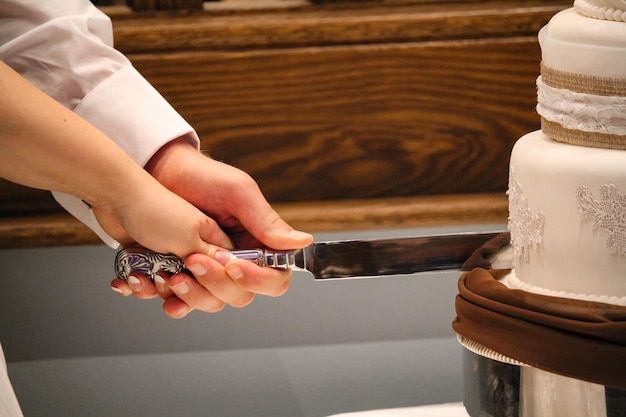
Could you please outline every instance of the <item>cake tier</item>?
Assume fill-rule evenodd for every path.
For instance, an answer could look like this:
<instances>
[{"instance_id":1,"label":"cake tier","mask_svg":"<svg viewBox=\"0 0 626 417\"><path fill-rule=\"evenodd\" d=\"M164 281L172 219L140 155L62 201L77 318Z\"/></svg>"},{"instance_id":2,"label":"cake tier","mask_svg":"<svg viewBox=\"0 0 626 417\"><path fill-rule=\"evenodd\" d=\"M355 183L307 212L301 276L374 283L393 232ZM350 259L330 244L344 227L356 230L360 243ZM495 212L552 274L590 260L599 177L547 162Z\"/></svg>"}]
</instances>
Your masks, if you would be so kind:
<instances>
[{"instance_id":1,"label":"cake tier","mask_svg":"<svg viewBox=\"0 0 626 417\"><path fill-rule=\"evenodd\" d=\"M537 131L525 135L515 144L511 157L511 171L509 183L509 221L514 249L514 266L517 277L526 284L540 288L559 292L621 298L626 296L626 196L621 193L626 193L626 151L620 151L576 146L553 141L541 132Z\"/></svg>"},{"instance_id":2,"label":"cake tier","mask_svg":"<svg viewBox=\"0 0 626 417\"><path fill-rule=\"evenodd\" d=\"M573 8L569 8L555 15L550 21L539 33L539 40L541 47L543 64L551 69L575 74L599 77L623 78L626 73L626 23L619 21L607 21L584 16Z\"/></svg>"}]
</instances>

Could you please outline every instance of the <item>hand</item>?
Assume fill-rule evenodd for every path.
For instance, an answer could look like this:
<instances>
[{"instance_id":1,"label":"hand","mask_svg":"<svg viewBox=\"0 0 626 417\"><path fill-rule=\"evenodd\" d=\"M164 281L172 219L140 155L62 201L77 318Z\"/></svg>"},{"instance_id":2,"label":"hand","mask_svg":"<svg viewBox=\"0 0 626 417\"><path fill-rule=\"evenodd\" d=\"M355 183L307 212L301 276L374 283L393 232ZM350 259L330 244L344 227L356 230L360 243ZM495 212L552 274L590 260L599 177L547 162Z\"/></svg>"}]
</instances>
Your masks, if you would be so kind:
<instances>
[{"instance_id":1,"label":"hand","mask_svg":"<svg viewBox=\"0 0 626 417\"><path fill-rule=\"evenodd\" d=\"M112 286L119 293L126 296L133 294L139 298L147 299L159 296L164 299L163 307L164 313L173 318L182 318L195 309L207 312L220 312L226 304L236 307L244 307L253 301L255 294L274 296L282 295L288 288L291 277L291 271L280 271L269 268L262 268L249 261L234 259L227 251L218 251L214 259L204 254L193 254L184 261L202 272L195 272L196 279L184 273L178 273L172 276L165 274L158 276L153 284L147 277L140 274L133 274L127 282L117 279L113 281Z\"/></svg>"},{"instance_id":2,"label":"hand","mask_svg":"<svg viewBox=\"0 0 626 417\"><path fill-rule=\"evenodd\" d=\"M218 237L223 229L231 244L216 243L225 248L271 247L277 249L293 249L308 245L313 240L311 235L296 231L284 222L270 206L251 177L238 169L211 159L198 152L183 139L174 141L162 148L146 167L162 184L209 215L216 223L214 236ZM172 317L183 317L194 309L210 312L220 311L226 304L237 307L242 307L250 303L256 294L275 296L281 295L288 289L291 272L259 267L250 262L232 259L227 251L217 251L214 255L200 252L185 258L185 266L193 273L194 278L182 273L170 277L164 276L157 278L153 286L149 279L138 275L126 282L114 279L112 288L123 295L134 294L140 298L151 298L159 296L165 300L163 306L165 313Z\"/></svg>"},{"instance_id":3,"label":"hand","mask_svg":"<svg viewBox=\"0 0 626 417\"><path fill-rule=\"evenodd\" d=\"M296 231L281 219L279 215L274 211L264 197L255 181L246 173L234 167L212 159L197 151L185 139L177 139L164 146L146 165L146 169L163 185L210 216L230 238L236 248L269 247L276 249L292 249L305 246L313 240L311 235Z\"/></svg>"},{"instance_id":4,"label":"hand","mask_svg":"<svg viewBox=\"0 0 626 417\"><path fill-rule=\"evenodd\" d=\"M147 299L159 296L164 299L163 307L164 313L173 318L182 318L195 309L207 312L220 312L227 303L234 307L243 307L251 303L256 293L271 296L280 296L287 290L291 277L291 271L280 271L270 268L260 267L249 261L236 259L228 251L218 250L214 257L202 254L193 254L185 259L185 264L190 266L194 273L195 278L184 273L178 273L171 276L165 273L158 275L153 283L149 278L141 274L133 273L126 282L116 278L112 283L112 288L121 295L127 296L133 294L139 298Z\"/></svg>"}]
</instances>

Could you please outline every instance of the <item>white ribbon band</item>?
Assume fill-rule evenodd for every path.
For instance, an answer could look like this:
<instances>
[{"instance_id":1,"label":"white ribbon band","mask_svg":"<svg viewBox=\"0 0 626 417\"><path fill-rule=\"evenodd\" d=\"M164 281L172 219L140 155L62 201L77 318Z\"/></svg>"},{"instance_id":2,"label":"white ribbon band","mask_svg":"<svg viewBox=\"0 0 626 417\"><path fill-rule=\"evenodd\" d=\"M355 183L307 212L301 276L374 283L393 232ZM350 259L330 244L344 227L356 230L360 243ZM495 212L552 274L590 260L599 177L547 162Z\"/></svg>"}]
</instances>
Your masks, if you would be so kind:
<instances>
[{"instance_id":1,"label":"white ribbon band","mask_svg":"<svg viewBox=\"0 0 626 417\"><path fill-rule=\"evenodd\" d=\"M554 88L544 84L541 76L537 79L538 95L537 111L545 120L556 123L567 129L621 136L626 136L626 97L614 96L603 96L574 92L569 90Z\"/></svg>"},{"instance_id":2,"label":"white ribbon band","mask_svg":"<svg viewBox=\"0 0 626 417\"><path fill-rule=\"evenodd\" d=\"M626 96L608 96L577 92L566 89L552 87L543 82L542 75L537 78L538 100L537 111L542 118L542 129L546 135L556 140L578 145L600 147L610 149L626 149Z\"/></svg>"}]
</instances>

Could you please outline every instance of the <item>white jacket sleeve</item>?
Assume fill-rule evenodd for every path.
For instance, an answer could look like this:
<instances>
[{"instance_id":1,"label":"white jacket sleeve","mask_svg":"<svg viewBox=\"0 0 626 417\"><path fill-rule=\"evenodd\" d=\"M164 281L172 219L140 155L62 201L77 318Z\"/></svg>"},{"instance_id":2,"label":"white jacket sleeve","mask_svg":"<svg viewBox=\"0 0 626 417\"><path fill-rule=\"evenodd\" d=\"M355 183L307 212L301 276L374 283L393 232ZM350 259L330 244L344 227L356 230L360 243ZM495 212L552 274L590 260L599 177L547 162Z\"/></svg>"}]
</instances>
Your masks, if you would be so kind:
<instances>
[{"instance_id":1,"label":"white jacket sleeve","mask_svg":"<svg viewBox=\"0 0 626 417\"><path fill-rule=\"evenodd\" d=\"M133 159L142 166L146 164L155 152L171 140L184 136L198 148L199 140L193 129L135 69L124 55L114 49L111 20L87 0L0 0L0 59L49 95L85 119L112 139ZM63 207L91 228L109 245L114 247L118 244L101 229L89 207L84 203L72 196L54 192L55 197Z\"/></svg>"}]
</instances>

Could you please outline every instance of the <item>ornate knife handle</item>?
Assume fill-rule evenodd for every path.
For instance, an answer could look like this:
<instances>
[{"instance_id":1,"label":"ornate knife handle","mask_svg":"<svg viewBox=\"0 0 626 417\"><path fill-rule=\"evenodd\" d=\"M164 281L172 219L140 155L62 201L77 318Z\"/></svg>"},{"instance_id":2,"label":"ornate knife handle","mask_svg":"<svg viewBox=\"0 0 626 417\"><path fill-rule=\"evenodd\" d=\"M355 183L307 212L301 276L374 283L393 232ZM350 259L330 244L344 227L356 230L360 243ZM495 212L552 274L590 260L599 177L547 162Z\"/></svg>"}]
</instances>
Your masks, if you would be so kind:
<instances>
[{"instance_id":1,"label":"ornate knife handle","mask_svg":"<svg viewBox=\"0 0 626 417\"><path fill-rule=\"evenodd\" d=\"M126 281L130 275L135 272L143 274L147 276L154 281L154 276L160 272L172 274L182 271L184 268L184 263L182 259L175 255L158 253L139 246L122 249L117 253L115 261L116 276ZM295 269L295 257L296 251L277 251L269 249L253 249L249 250L241 250L231 251L231 254L240 259L247 260L255 263L260 266L284 270Z\"/></svg>"}]
</instances>

